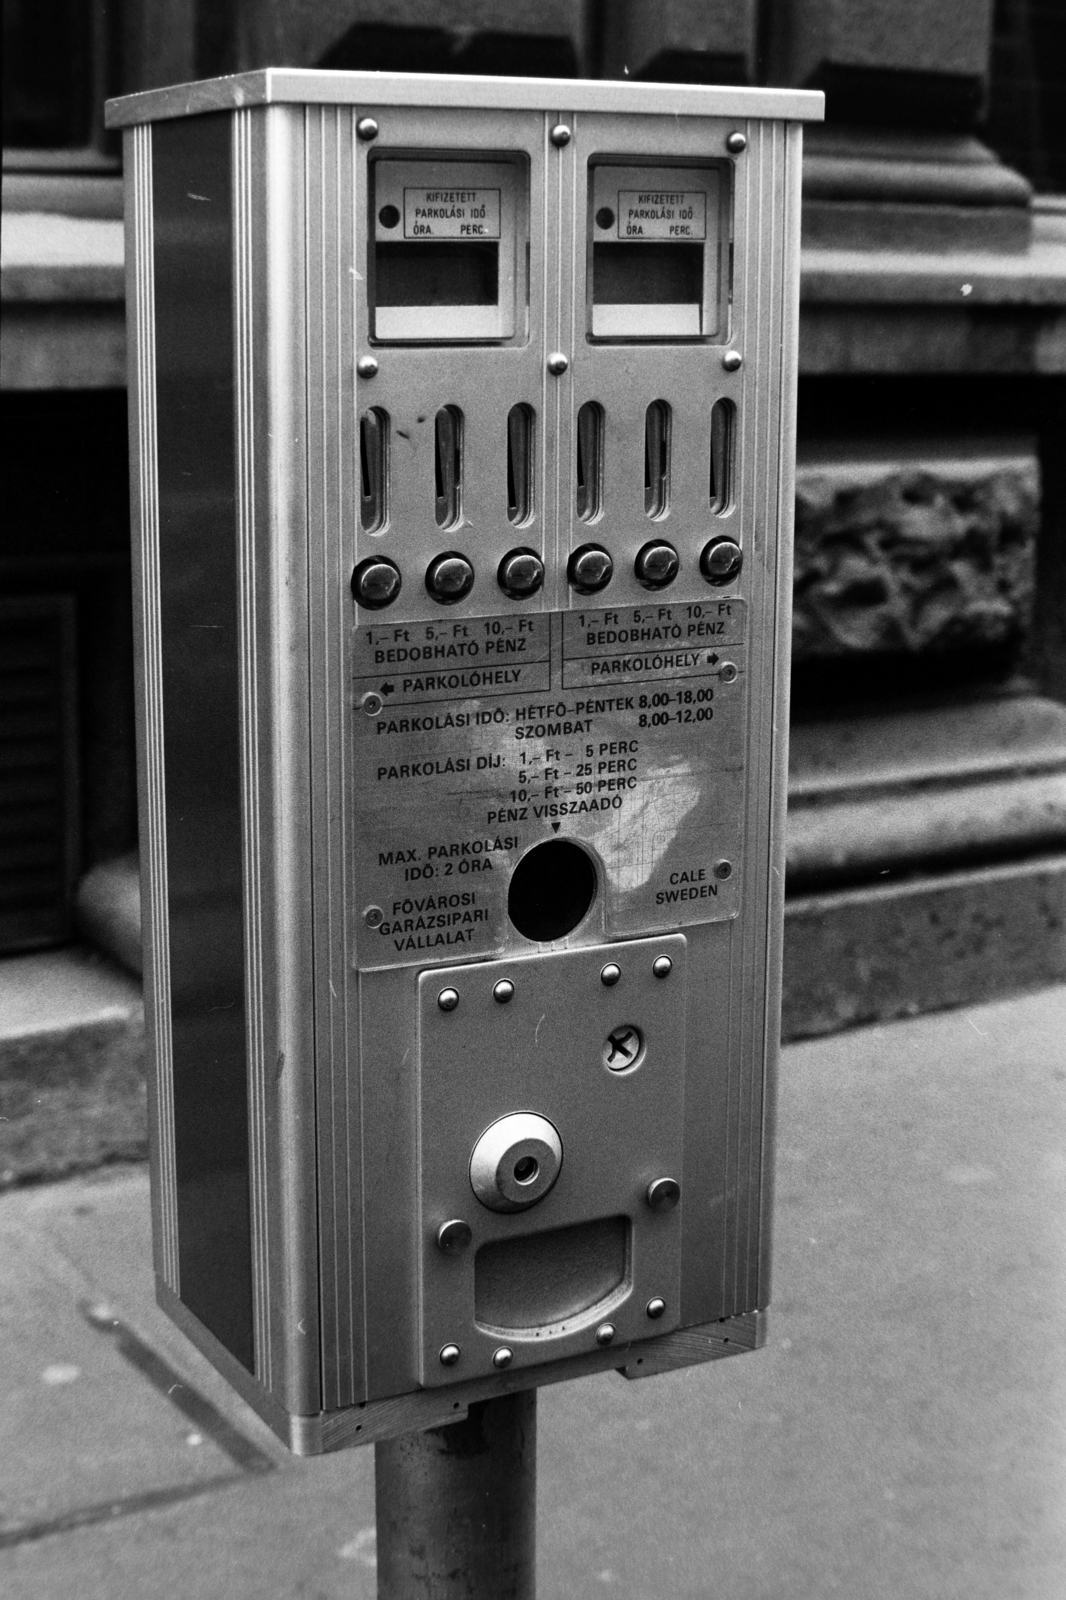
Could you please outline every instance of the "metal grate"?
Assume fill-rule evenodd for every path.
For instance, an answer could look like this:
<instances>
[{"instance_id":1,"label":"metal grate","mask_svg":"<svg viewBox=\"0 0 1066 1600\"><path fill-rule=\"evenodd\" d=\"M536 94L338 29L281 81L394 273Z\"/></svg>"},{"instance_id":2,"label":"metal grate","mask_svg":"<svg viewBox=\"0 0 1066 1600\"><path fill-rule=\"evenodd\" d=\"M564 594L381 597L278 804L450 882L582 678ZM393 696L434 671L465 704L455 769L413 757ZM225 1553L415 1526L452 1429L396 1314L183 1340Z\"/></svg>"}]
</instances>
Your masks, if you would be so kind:
<instances>
[{"instance_id":1,"label":"metal grate","mask_svg":"<svg viewBox=\"0 0 1066 1600\"><path fill-rule=\"evenodd\" d=\"M75 632L74 600L67 594L0 599L0 953L58 944L70 937L78 842Z\"/></svg>"}]
</instances>

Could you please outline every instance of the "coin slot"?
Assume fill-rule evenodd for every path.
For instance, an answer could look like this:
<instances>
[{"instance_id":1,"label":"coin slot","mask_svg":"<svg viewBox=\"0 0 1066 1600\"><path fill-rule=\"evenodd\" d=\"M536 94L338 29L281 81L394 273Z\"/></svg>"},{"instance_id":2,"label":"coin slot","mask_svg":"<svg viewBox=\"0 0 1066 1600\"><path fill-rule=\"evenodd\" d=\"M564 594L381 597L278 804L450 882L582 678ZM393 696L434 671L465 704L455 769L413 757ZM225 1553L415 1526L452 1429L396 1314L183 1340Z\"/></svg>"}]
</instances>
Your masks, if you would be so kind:
<instances>
[{"instance_id":1,"label":"coin slot","mask_svg":"<svg viewBox=\"0 0 1066 1600\"><path fill-rule=\"evenodd\" d=\"M721 399L714 403L711 410L709 475L709 494L712 513L720 516L732 508L735 440L735 406L731 400Z\"/></svg>"},{"instance_id":2,"label":"coin slot","mask_svg":"<svg viewBox=\"0 0 1066 1600\"><path fill-rule=\"evenodd\" d=\"M563 938L583 920L593 901L596 891L596 873L592 860L585 850L571 841L555 839L537 845L522 858L512 873L508 896L508 914L517 931L528 939L543 943Z\"/></svg>"},{"instance_id":3,"label":"coin slot","mask_svg":"<svg viewBox=\"0 0 1066 1600\"><path fill-rule=\"evenodd\" d=\"M435 419L435 516L438 527L450 528L456 525L461 514L463 417L458 407L450 405L439 409Z\"/></svg>"},{"instance_id":4,"label":"coin slot","mask_svg":"<svg viewBox=\"0 0 1066 1600\"><path fill-rule=\"evenodd\" d=\"M381 531L387 519L389 417L385 411L375 407L365 412L360 419L360 519L363 530L369 534Z\"/></svg>"},{"instance_id":5,"label":"coin slot","mask_svg":"<svg viewBox=\"0 0 1066 1600\"><path fill-rule=\"evenodd\" d=\"M604 412L602 406L595 402L586 402L580 407L577 418L576 443L576 508L578 519L590 523L600 515L602 505Z\"/></svg>"},{"instance_id":6,"label":"coin slot","mask_svg":"<svg viewBox=\"0 0 1066 1600\"><path fill-rule=\"evenodd\" d=\"M669 404L661 400L655 400L647 407L645 418L645 477L644 506L646 515L653 519L661 518L668 509L669 487L671 415Z\"/></svg>"},{"instance_id":7,"label":"coin slot","mask_svg":"<svg viewBox=\"0 0 1066 1600\"><path fill-rule=\"evenodd\" d=\"M524 403L512 407L507 418L507 512L509 521L517 527L531 519L533 508L533 448L534 418L532 408Z\"/></svg>"}]
</instances>

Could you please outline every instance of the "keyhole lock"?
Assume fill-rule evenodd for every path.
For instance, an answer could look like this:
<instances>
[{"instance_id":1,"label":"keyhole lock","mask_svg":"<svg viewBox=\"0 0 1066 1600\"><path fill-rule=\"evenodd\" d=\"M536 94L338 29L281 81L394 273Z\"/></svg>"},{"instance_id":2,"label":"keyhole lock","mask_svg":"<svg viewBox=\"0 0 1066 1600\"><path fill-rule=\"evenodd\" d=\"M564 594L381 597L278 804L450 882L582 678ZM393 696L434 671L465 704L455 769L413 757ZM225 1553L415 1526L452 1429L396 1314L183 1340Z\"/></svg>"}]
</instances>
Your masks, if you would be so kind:
<instances>
[{"instance_id":1,"label":"keyhole lock","mask_svg":"<svg viewBox=\"0 0 1066 1600\"><path fill-rule=\"evenodd\" d=\"M544 1198L556 1181L562 1164L563 1150L558 1131L547 1119L532 1113L522 1112L506 1116L493 1123L478 1139L471 1156L470 1181L475 1195L482 1204L495 1211L512 1212L526 1209Z\"/></svg>"}]
</instances>

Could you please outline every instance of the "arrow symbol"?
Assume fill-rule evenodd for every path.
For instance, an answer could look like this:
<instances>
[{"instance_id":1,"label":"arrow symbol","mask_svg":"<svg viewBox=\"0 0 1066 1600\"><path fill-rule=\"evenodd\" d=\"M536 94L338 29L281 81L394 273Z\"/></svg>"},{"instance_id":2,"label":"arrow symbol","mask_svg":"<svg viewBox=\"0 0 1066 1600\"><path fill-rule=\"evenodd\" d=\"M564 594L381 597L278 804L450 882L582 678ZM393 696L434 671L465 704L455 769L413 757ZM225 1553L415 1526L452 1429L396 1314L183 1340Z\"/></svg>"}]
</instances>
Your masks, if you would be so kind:
<instances>
[{"instance_id":1,"label":"arrow symbol","mask_svg":"<svg viewBox=\"0 0 1066 1600\"><path fill-rule=\"evenodd\" d=\"M707 658L707 664L712 665L716 665L719 660L719 658L716 653L710 653Z\"/></svg>"},{"instance_id":2,"label":"arrow symbol","mask_svg":"<svg viewBox=\"0 0 1066 1600\"><path fill-rule=\"evenodd\" d=\"M558 833L561 824L557 821L551 824L553 833Z\"/></svg>"},{"instance_id":3,"label":"arrow symbol","mask_svg":"<svg viewBox=\"0 0 1066 1600\"><path fill-rule=\"evenodd\" d=\"M390 683L386 682L381 685L381 693L386 696L391 695L395 690L395 686Z\"/></svg>"}]
</instances>

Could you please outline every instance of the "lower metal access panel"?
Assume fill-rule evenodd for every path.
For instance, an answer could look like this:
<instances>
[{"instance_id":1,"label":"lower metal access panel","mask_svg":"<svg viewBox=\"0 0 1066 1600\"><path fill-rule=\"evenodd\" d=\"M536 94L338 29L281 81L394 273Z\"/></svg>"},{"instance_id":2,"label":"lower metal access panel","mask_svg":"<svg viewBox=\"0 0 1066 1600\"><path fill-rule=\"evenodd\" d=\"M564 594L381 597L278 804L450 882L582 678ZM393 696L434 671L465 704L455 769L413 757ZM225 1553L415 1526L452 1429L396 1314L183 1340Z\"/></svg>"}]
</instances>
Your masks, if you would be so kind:
<instances>
[{"instance_id":1,"label":"lower metal access panel","mask_svg":"<svg viewBox=\"0 0 1066 1600\"><path fill-rule=\"evenodd\" d=\"M679 1322L680 1210L667 1187L663 1210L648 1204L649 1186L681 1175L684 1088L687 940L676 934L652 939L425 971L419 979L419 1150L421 1253L421 1383L435 1385L588 1350L590 1328L607 1324L619 1343L667 1331ZM551 1189L522 1210L494 1210L475 1195L471 1174L472 1152L499 1121L523 1113L551 1124L561 1149ZM444 1251L437 1240L441 1226L451 1221L468 1225L469 1243ZM519 1179L534 1169L516 1144ZM550 1164L554 1158L534 1143L529 1148Z\"/></svg>"}]
</instances>

